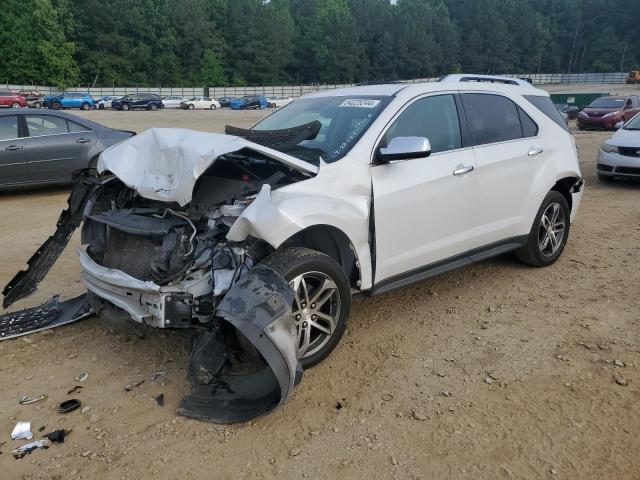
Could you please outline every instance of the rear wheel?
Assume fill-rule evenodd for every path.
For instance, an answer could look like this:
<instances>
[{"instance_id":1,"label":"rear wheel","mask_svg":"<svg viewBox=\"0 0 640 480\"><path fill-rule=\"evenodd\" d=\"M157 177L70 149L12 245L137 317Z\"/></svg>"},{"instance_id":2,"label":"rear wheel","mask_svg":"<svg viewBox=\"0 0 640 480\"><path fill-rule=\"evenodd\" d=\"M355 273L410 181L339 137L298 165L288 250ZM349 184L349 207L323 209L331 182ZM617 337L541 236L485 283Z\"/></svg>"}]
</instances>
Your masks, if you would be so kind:
<instances>
[{"instance_id":1,"label":"rear wheel","mask_svg":"<svg viewBox=\"0 0 640 480\"><path fill-rule=\"evenodd\" d=\"M214 104L211 104L210 107L211 110L216 110L217 108L218 107Z\"/></svg>"},{"instance_id":2,"label":"rear wheel","mask_svg":"<svg viewBox=\"0 0 640 480\"><path fill-rule=\"evenodd\" d=\"M317 251L301 247L292 247L275 252L264 260L263 264L275 270L287 280L294 293L294 304L292 308L292 315L297 331L297 355L304 368L312 367L327 357L339 342L345 331L351 307L351 294L349 282L344 272L338 263L330 257Z\"/></svg>"},{"instance_id":3,"label":"rear wheel","mask_svg":"<svg viewBox=\"0 0 640 480\"><path fill-rule=\"evenodd\" d=\"M150 106L150 110L155 111L156 111L158 107L157 104L153 103Z\"/></svg>"},{"instance_id":4,"label":"rear wheel","mask_svg":"<svg viewBox=\"0 0 640 480\"><path fill-rule=\"evenodd\" d=\"M544 199L536 217L525 245L516 251L516 255L523 262L533 266L540 267L551 265L559 258L563 251L568 238L570 227L570 208L564 195L556 191L550 191Z\"/></svg>"},{"instance_id":5,"label":"rear wheel","mask_svg":"<svg viewBox=\"0 0 640 480\"><path fill-rule=\"evenodd\" d=\"M40 102L36 102L33 104L33 108L37 108L38 109L42 108L42 103Z\"/></svg>"},{"instance_id":6,"label":"rear wheel","mask_svg":"<svg viewBox=\"0 0 640 480\"><path fill-rule=\"evenodd\" d=\"M85 102L83 104L82 102L81 109L84 110L85 110L85 111L90 109L90 107L89 103Z\"/></svg>"},{"instance_id":7,"label":"rear wheel","mask_svg":"<svg viewBox=\"0 0 640 480\"><path fill-rule=\"evenodd\" d=\"M20 104L16 102L15 102L10 105L12 109L13 108L20 108Z\"/></svg>"},{"instance_id":8,"label":"rear wheel","mask_svg":"<svg viewBox=\"0 0 640 480\"><path fill-rule=\"evenodd\" d=\"M194 104L189 104L188 107L189 110L193 110L195 108Z\"/></svg>"},{"instance_id":9,"label":"rear wheel","mask_svg":"<svg viewBox=\"0 0 640 480\"><path fill-rule=\"evenodd\" d=\"M61 104L59 102L55 102L52 104L52 108L55 110L61 110L62 108Z\"/></svg>"},{"instance_id":10,"label":"rear wheel","mask_svg":"<svg viewBox=\"0 0 640 480\"><path fill-rule=\"evenodd\" d=\"M129 109L129 105L125 103L123 103L121 109L124 111L128 111Z\"/></svg>"}]
</instances>

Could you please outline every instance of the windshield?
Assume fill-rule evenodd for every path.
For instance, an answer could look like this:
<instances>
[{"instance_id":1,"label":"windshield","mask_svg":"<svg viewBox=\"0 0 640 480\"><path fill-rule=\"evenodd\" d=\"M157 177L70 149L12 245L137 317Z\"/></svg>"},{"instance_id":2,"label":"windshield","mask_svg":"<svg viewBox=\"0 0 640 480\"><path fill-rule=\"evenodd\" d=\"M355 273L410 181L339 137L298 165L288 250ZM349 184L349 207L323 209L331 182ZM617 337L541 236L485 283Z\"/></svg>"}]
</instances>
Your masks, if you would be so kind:
<instances>
[{"instance_id":1,"label":"windshield","mask_svg":"<svg viewBox=\"0 0 640 480\"><path fill-rule=\"evenodd\" d=\"M304 98L292 102L278 110L255 125L253 130L277 130L286 129L303 125L316 121L320 122L321 126L320 130L314 138L302 141L286 153L311 163L318 165L320 158L327 163L333 162L341 158L348 153L388 104L392 97L384 96L365 96L339 97L328 97Z\"/></svg>"},{"instance_id":2,"label":"windshield","mask_svg":"<svg viewBox=\"0 0 640 480\"><path fill-rule=\"evenodd\" d=\"M589 106L591 108L622 108L625 102L624 98L614 98L602 97L593 101Z\"/></svg>"},{"instance_id":3,"label":"windshield","mask_svg":"<svg viewBox=\"0 0 640 480\"><path fill-rule=\"evenodd\" d=\"M625 130L640 130L640 115L637 115L631 119L624 127Z\"/></svg>"}]
</instances>

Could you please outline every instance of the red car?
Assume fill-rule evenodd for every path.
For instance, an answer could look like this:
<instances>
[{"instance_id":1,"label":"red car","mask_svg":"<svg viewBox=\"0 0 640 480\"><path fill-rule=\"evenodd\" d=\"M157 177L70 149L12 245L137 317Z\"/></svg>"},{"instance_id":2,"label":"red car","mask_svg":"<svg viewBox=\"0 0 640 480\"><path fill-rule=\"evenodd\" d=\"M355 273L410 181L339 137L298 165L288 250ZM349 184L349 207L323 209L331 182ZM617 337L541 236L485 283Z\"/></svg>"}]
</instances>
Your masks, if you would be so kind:
<instances>
[{"instance_id":1,"label":"red car","mask_svg":"<svg viewBox=\"0 0 640 480\"><path fill-rule=\"evenodd\" d=\"M585 108L578 114L577 121L578 129L583 130L589 128L616 129L616 125L622 122L626 122L640 112L640 98L634 95L629 97L619 96L609 96L597 98L589 106Z\"/></svg>"},{"instance_id":2,"label":"red car","mask_svg":"<svg viewBox=\"0 0 640 480\"><path fill-rule=\"evenodd\" d=\"M0 107L8 107L15 108L26 107L28 104L24 96L12 92L7 90L0 90Z\"/></svg>"}]
</instances>

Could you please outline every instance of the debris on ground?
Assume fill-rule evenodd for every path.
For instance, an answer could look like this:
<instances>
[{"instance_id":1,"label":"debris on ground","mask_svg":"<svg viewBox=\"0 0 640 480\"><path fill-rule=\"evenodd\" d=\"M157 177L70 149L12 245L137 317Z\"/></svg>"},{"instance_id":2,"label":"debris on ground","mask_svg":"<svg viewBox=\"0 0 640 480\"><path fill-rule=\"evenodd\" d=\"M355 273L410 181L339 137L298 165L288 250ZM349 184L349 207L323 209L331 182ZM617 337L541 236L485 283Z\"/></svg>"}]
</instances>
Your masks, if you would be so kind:
<instances>
[{"instance_id":1,"label":"debris on ground","mask_svg":"<svg viewBox=\"0 0 640 480\"><path fill-rule=\"evenodd\" d=\"M78 385L76 385L67 392L68 395L70 395L78 391L83 388L82 386Z\"/></svg>"},{"instance_id":2,"label":"debris on ground","mask_svg":"<svg viewBox=\"0 0 640 480\"><path fill-rule=\"evenodd\" d=\"M164 394L159 394L158 396L154 397L153 398L159 406L164 406Z\"/></svg>"},{"instance_id":3,"label":"debris on ground","mask_svg":"<svg viewBox=\"0 0 640 480\"><path fill-rule=\"evenodd\" d=\"M30 396L24 396L20 399L19 403L22 405L26 405L38 402L47 398L47 396L43 394L40 394L42 395L32 397Z\"/></svg>"},{"instance_id":4,"label":"debris on ground","mask_svg":"<svg viewBox=\"0 0 640 480\"><path fill-rule=\"evenodd\" d=\"M14 458L19 459L23 458L26 455L30 453L34 450L41 448L49 448L51 442L47 439L41 439L43 440L38 440L21 446L17 448L12 451Z\"/></svg>"},{"instance_id":5,"label":"debris on ground","mask_svg":"<svg viewBox=\"0 0 640 480\"><path fill-rule=\"evenodd\" d=\"M62 443L64 442L65 438L70 432L70 430L61 429L57 429L43 436L52 442L57 443Z\"/></svg>"},{"instance_id":6,"label":"debris on ground","mask_svg":"<svg viewBox=\"0 0 640 480\"><path fill-rule=\"evenodd\" d=\"M142 379L138 381L130 384L125 384L124 386L124 390L128 392L139 386L144 383L144 381L146 380Z\"/></svg>"},{"instance_id":7,"label":"debris on ground","mask_svg":"<svg viewBox=\"0 0 640 480\"><path fill-rule=\"evenodd\" d=\"M161 370L151 374L151 381L155 381L158 380L162 381L166 379L166 371L162 370Z\"/></svg>"},{"instance_id":8,"label":"debris on ground","mask_svg":"<svg viewBox=\"0 0 640 480\"><path fill-rule=\"evenodd\" d=\"M19 421L15 426L11 434L12 440L19 440L23 439L28 440L32 438L33 434L31 431L31 423L29 422Z\"/></svg>"},{"instance_id":9,"label":"debris on ground","mask_svg":"<svg viewBox=\"0 0 640 480\"><path fill-rule=\"evenodd\" d=\"M88 378L88 374L87 372L83 372L81 373L75 377L75 380L81 382L83 382L87 380Z\"/></svg>"},{"instance_id":10,"label":"debris on ground","mask_svg":"<svg viewBox=\"0 0 640 480\"><path fill-rule=\"evenodd\" d=\"M81 406L81 401L77 399L71 399L61 403L59 406L59 413L68 413L77 409Z\"/></svg>"}]
</instances>

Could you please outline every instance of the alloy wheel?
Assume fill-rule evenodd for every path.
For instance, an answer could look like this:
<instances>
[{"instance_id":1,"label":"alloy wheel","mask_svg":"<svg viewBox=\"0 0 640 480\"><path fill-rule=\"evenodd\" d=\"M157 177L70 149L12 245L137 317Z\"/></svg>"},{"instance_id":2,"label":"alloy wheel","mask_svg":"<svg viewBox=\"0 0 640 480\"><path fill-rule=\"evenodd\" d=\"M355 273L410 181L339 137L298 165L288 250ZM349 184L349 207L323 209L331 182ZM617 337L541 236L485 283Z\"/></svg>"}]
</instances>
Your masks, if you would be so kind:
<instances>
[{"instance_id":1,"label":"alloy wheel","mask_svg":"<svg viewBox=\"0 0 640 480\"><path fill-rule=\"evenodd\" d=\"M546 208L540 219L538 234L538 244L541 254L547 257L551 257L557 253L561 246L565 233L565 215L564 210L559 203L551 203Z\"/></svg>"},{"instance_id":2,"label":"alloy wheel","mask_svg":"<svg viewBox=\"0 0 640 480\"><path fill-rule=\"evenodd\" d=\"M289 282L294 294L293 315L297 331L297 354L298 358L308 357L316 353L328 343L335 331L340 316L341 306L340 294L336 284L326 273L311 271L299 275Z\"/></svg>"}]
</instances>

